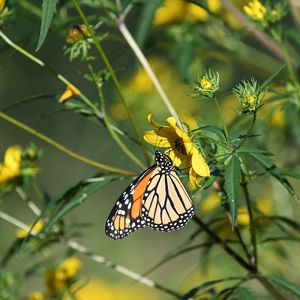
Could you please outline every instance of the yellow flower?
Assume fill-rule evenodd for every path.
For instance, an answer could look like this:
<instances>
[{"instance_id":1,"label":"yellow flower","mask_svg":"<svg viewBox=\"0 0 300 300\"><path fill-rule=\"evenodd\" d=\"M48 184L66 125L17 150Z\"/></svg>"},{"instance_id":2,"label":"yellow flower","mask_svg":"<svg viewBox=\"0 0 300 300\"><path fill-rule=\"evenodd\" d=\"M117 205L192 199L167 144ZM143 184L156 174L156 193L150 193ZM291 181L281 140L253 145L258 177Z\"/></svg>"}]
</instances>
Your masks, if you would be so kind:
<instances>
[{"instance_id":1,"label":"yellow flower","mask_svg":"<svg viewBox=\"0 0 300 300\"><path fill-rule=\"evenodd\" d=\"M221 4L220 0L208 0L207 3L209 11L211 11L213 13L217 13L221 8Z\"/></svg>"},{"instance_id":2,"label":"yellow flower","mask_svg":"<svg viewBox=\"0 0 300 300\"><path fill-rule=\"evenodd\" d=\"M33 227L31 231L31 234L34 235L38 234L41 230L44 224L45 223L41 220L39 220ZM16 232L17 237L21 239L27 237L29 233L29 230L31 227L31 225L28 225L29 227L28 231L27 229L18 229Z\"/></svg>"},{"instance_id":3,"label":"yellow flower","mask_svg":"<svg viewBox=\"0 0 300 300\"><path fill-rule=\"evenodd\" d=\"M202 89L210 89L213 85L213 83L205 76L203 77L199 80L199 83Z\"/></svg>"},{"instance_id":4,"label":"yellow flower","mask_svg":"<svg viewBox=\"0 0 300 300\"><path fill-rule=\"evenodd\" d=\"M21 164L21 149L20 147L15 145L16 146L12 146L7 149L4 156L4 160L2 164L0 164L0 187L5 184L19 176L20 176Z\"/></svg>"},{"instance_id":5,"label":"yellow flower","mask_svg":"<svg viewBox=\"0 0 300 300\"><path fill-rule=\"evenodd\" d=\"M285 115L284 111L280 109L276 109L273 113L270 122L270 124L275 127L282 128L285 126Z\"/></svg>"},{"instance_id":6,"label":"yellow flower","mask_svg":"<svg viewBox=\"0 0 300 300\"><path fill-rule=\"evenodd\" d=\"M69 99L75 95L80 95L80 90L75 87L76 86L69 84L71 85L68 85L66 89L62 95L60 96L59 101L61 103L62 103Z\"/></svg>"},{"instance_id":7,"label":"yellow flower","mask_svg":"<svg viewBox=\"0 0 300 300\"><path fill-rule=\"evenodd\" d=\"M68 287L72 284L72 280L77 274L82 265L81 261L76 257L70 257L66 259L57 267L56 268L52 267L47 268L45 272L45 282L49 292L51 296L55 296L64 288Z\"/></svg>"},{"instance_id":8,"label":"yellow flower","mask_svg":"<svg viewBox=\"0 0 300 300\"><path fill-rule=\"evenodd\" d=\"M34 292L30 292L27 297L28 300L44 300L45 298L43 293L38 291L32 291Z\"/></svg>"},{"instance_id":9,"label":"yellow flower","mask_svg":"<svg viewBox=\"0 0 300 300\"><path fill-rule=\"evenodd\" d=\"M212 193L203 199L200 204L200 209L202 213L207 214L211 213L213 211L217 208L220 207L221 202L221 198L218 192L212 192Z\"/></svg>"},{"instance_id":10,"label":"yellow flower","mask_svg":"<svg viewBox=\"0 0 300 300\"><path fill-rule=\"evenodd\" d=\"M131 79L129 83L130 87L137 92L141 92L141 93L150 91L152 87L152 82L144 68L140 68L137 72Z\"/></svg>"},{"instance_id":11,"label":"yellow flower","mask_svg":"<svg viewBox=\"0 0 300 300\"><path fill-rule=\"evenodd\" d=\"M183 19L185 14L185 2L182 0L165 0L162 6L159 7L156 12L154 18L154 26L160 26L179 21Z\"/></svg>"},{"instance_id":12,"label":"yellow flower","mask_svg":"<svg viewBox=\"0 0 300 300\"><path fill-rule=\"evenodd\" d=\"M250 219L247 208L242 206L238 208L237 220L237 224L241 226L249 226L250 223Z\"/></svg>"},{"instance_id":13,"label":"yellow flower","mask_svg":"<svg viewBox=\"0 0 300 300\"><path fill-rule=\"evenodd\" d=\"M70 257L65 260L57 267L55 276L57 280L62 280L60 281L68 280L76 276L78 272L78 271L82 266L82 264L80 260L76 257Z\"/></svg>"},{"instance_id":14,"label":"yellow flower","mask_svg":"<svg viewBox=\"0 0 300 300\"><path fill-rule=\"evenodd\" d=\"M257 199L256 204L257 209L262 213L266 215L272 215L272 214L274 211L274 207L272 199L268 197L262 197Z\"/></svg>"},{"instance_id":15,"label":"yellow flower","mask_svg":"<svg viewBox=\"0 0 300 300\"><path fill-rule=\"evenodd\" d=\"M194 186L198 184L199 177L206 177L210 176L210 172L209 168L202 155L197 148L193 143L192 139L186 132L181 129L176 125L176 121L174 117L170 117L166 119L168 126L161 125L153 121L152 117L150 114L148 117L148 121L154 129L150 131L146 131L144 137L145 141L157 147L168 148L166 152L170 158L175 166L183 165L184 167L189 169L189 177L190 181Z\"/></svg>"},{"instance_id":16,"label":"yellow flower","mask_svg":"<svg viewBox=\"0 0 300 300\"><path fill-rule=\"evenodd\" d=\"M88 30L85 24L79 24L81 25L76 25L71 27L68 32L67 37L66 39L67 43L72 44L87 37L89 35Z\"/></svg>"},{"instance_id":17,"label":"yellow flower","mask_svg":"<svg viewBox=\"0 0 300 300\"><path fill-rule=\"evenodd\" d=\"M186 20L192 22L201 21L203 22L207 20L208 18L208 13L206 10L199 6L193 3L188 3L186 6L186 17L185 15Z\"/></svg>"},{"instance_id":18,"label":"yellow flower","mask_svg":"<svg viewBox=\"0 0 300 300\"><path fill-rule=\"evenodd\" d=\"M7 1L4 0L0 0L0 13L1 13L5 6L5 2Z\"/></svg>"},{"instance_id":19,"label":"yellow flower","mask_svg":"<svg viewBox=\"0 0 300 300\"><path fill-rule=\"evenodd\" d=\"M254 20L257 21L261 22L264 21L265 16L267 12L265 6L258 0L252 0L252 1L247 4L249 5L245 5L243 8L247 15Z\"/></svg>"}]
</instances>

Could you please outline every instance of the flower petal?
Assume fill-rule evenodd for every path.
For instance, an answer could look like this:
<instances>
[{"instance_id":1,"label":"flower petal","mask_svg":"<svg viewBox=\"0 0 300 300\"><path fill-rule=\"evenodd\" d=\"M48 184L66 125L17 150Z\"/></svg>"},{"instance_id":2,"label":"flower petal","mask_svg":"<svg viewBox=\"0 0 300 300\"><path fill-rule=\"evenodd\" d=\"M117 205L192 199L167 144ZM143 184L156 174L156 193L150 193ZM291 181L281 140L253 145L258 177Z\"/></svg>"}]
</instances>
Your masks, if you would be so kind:
<instances>
[{"instance_id":1,"label":"flower petal","mask_svg":"<svg viewBox=\"0 0 300 300\"><path fill-rule=\"evenodd\" d=\"M195 148L193 148L192 159L192 168L196 173L202 177L209 177L210 175L210 171L208 166L205 160L199 151Z\"/></svg>"},{"instance_id":2,"label":"flower petal","mask_svg":"<svg viewBox=\"0 0 300 300\"><path fill-rule=\"evenodd\" d=\"M148 143L157 147L167 148L171 147L170 143L168 138L164 136L158 135L155 131L151 130L152 131L146 131L144 135L144 140Z\"/></svg>"},{"instance_id":3,"label":"flower petal","mask_svg":"<svg viewBox=\"0 0 300 300\"><path fill-rule=\"evenodd\" d=\"M165 154L169 156L173 163L173 165L177 166L177 167L182 164L182 159L177 155L176 154L174 151L166 151Z\"/></svg>"}]
</instances>

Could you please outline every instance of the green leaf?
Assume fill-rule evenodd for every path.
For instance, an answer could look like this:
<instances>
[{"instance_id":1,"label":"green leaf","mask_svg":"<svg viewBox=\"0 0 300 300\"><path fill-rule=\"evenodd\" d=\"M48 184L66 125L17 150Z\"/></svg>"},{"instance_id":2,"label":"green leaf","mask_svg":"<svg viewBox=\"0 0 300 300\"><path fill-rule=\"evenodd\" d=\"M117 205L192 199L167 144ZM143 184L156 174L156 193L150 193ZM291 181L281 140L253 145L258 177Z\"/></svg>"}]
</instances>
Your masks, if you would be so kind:
<instances>
[{"instance_id":1,"label":"green leaf","mask_svg":"<svg viewBox=\"0 0 300 300\"><path fill-rule=\"evenodd\" d=\"M237 287L235 290L234 295L237 296L237 299L250 300L254 300L258 299L258 296L253 293L252 291L247 288L243 287Z\"/></svg>"},{"instance_id":2,"label":"green leaf","mask_svg":"<svg viewBox=\"0 0 300 300\"><path fill-rule=\"evenodd\" d=\"M268 277L274 285L276 285L291 293L298 297L299 300L300 296L300 285L298 284L293 283L280 276L276 275L272 275L274 276L268 276Z\"/></svg>"},{"instance_id":3,"label":"green leaf","mask_svg":"<svg viewBox=\"0 0 300 300\"><path fill-rule=\"evenodd\" d=\"M290 183L285 177L285 172L278 168L272 161L272 160L265 156L260 153L255 153L251 152L253 153L248 153L257 161L258 161L261 166L275 178L285 187L290 194L298 200L294 189Z\"/></svg>"},{"instance_id":4,"label":"green leaf","mask_svg":"<svg viewBox=\"0 0 300 300\"><path fill-rule=\"evenodd\" d=\"M40 219L49 219L47 223L46 222L44 226L42 232L47 232L51 227L57 223L68 213L85 201L90 195L114 180L120 179L120 175L101 175L103 176L83 180L78 183L74 186L69 189L64 193L62 195L51 200L47 207L45 208L40 217Z\"/></svg>"},{"instance_id":5,"label":"green leaf","mask_svg":"<svg viewBox=\"0 0 300 300\"><path fill-rule=\"evenodd\" d=\"M36 50L37 51L39 50L44 42L46 37L54 15L56 11L56 7L58 2L58 0L43 0L42 9L42 14L41 25L38 43Z\"/></svg>"},{"instance_id":6,"label":"green leaf","mask_svg":"<svg viewBox=\"0 0 300 300\"><path fill-rule=\"evenodd\" d=\"M229 203L231 216L232 220L232 224L233 228L234 228L236 221L239 196L240 188L240 183L241 167L239 158L235 155L233 155L228 165L226 166L224 176L225 182L224 186L227 197Z\"/></svg>"},{"instance_id":7,"label":"green leaf","mask_svg":"<svg viewBox=\"0 0 300 300\"><path fill-rule=\"evenodd\" d=\"M289 171L283 171L282 174L286 176L292 177L296 179L300 179L300 173Z\"/></svg>"},{"instance_id":8,"label":"green leaf","mask_svg":"<svg viewBox=\"0 0 300 300\"><path fill-rule=\"evenodd\" d=\"M248 147L246 148L243 147L239 149L235 152L238 153L244 153L248 154L253 153L257 153L267 156L274 156L274 154L266 150L253 148Z\"/></svg>"},{"instance_id":9,"label":"green leaf","mask_svg":"<svg viewBox=\"0 0 300 300\"><path fill-rule=\"evenodd\" d=\"M202 291L208 288L217 284L225 281L240 280L243 278L241 277L226 277L228 278L223 278L221 279L204 282L204 283L190 290L189 292L182 296L181 300L187 300L192 298L197 292Z\"/></svg>"},{"instance_id":10,"label":"green leaf","mask_svg":"<svg viewBox=\"0 0 300 300\"><path fill-rule=\"evenodd\" d=\"M286 64L283 64L277 71L270 76L261 84L260 88L260 92L264 90L275 77L285 68Z\"/></svg>"}]
</instances>

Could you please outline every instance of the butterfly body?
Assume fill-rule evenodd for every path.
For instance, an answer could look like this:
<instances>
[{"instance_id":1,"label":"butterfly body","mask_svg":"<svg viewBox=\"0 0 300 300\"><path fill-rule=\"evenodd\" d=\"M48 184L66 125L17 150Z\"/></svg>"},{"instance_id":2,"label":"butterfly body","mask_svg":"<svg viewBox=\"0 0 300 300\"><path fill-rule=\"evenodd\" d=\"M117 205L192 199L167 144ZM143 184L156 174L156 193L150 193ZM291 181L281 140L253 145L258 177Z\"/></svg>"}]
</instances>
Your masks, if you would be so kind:
<instances>
[{"instance_id":1,"label":"butterfly body","mask_svg":"<svg viewBox=\"0 0 300 300\"><path fill-rule=\"evenodd\" d=\"M176 169L169 157L156 150L155 157L156 163L147 169L131 183L118 199L109 216L106 223L105 231L107 235L114 239L120 239L126 236L140 228L145 227L150 227L159 231L171 231L176 230L184 226L194 214L193 204L189 196L177 174Z\"/></svg>"}]
</instances>

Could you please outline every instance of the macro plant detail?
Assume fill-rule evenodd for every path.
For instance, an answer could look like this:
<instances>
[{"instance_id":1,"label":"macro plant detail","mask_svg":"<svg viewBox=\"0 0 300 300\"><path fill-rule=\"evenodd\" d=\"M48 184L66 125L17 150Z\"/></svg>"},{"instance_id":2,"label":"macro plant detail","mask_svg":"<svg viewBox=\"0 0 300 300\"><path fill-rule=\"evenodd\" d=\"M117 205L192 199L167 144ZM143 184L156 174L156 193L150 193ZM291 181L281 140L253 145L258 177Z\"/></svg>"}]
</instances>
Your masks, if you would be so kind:
<instances>
[{"instance_id":1,"label":"macro plant detail","mask_svg":"<svg viewBox=\"0 0 300 300\"><path fill-rule=\"evenodd\" d=\"M299 240L300 119L299 40L300 9L296 1L278 0L199 0L129 1L109 0L101 1L81 0L60 1L43 0L42 4L26 0L10 1L0 0L0 96L1 153L0 164L0 225L2 246L0 250L0 299L6 300L183 299L300 299L298 253L300 249Z\"/></svg>"}]
</instances>

